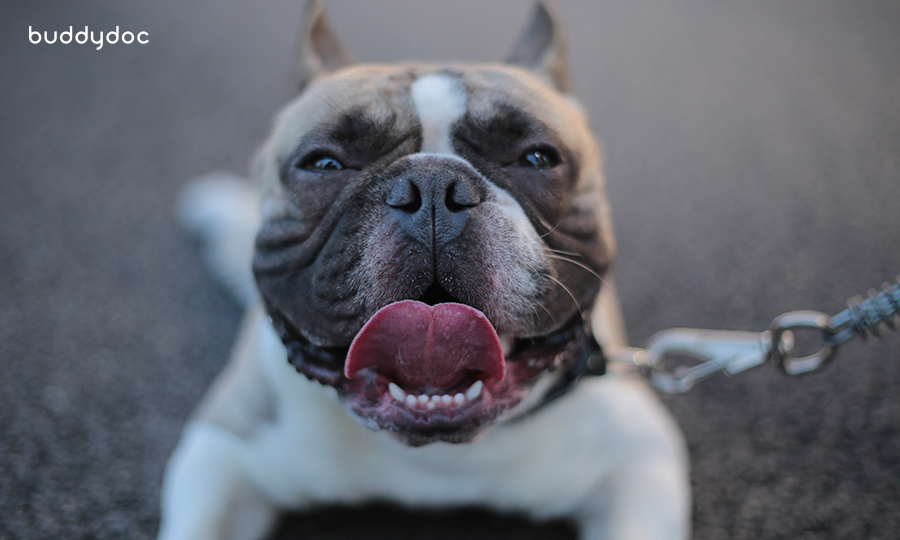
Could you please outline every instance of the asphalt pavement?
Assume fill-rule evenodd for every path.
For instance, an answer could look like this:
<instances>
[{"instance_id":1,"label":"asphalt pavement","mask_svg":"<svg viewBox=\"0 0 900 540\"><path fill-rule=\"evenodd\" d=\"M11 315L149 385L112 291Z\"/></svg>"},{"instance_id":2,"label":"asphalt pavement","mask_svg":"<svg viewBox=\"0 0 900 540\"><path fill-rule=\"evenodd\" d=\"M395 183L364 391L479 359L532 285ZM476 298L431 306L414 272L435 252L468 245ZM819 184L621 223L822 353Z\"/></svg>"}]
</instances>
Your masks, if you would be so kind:
<instances>
[{"instance_id":1,"label":"asphalt pavement","mask_svg":"<svg viewBox=\"0 0 900 540\"><path fill-rule=\"evenodd\" d=\"M156 536L161 474L184 421L225 358L240 317L239 309L204 271L198 246L179 229L173 208L186 179L218 169L244 173L276 110L292 95L290 73L295 32L303 6L299 0L146 2L102 0L82 2L5 0L0 12L0 539L147 539ZM900 3L890 0L557 0L568 33L575 89L604 145L619 251L615 271L632 342L639 345L656 331L675 326L762 331L779 313L803 308L838 313L847 299L900 274ZM831 365L812 375L789 379L767 365L733 378L716 377L684 395L663 398L683 427L691 450L695 539L900 538L900 332L844 345ZM532 5L514 0L460 0L445 2L328 0L337 31L358 60L502 60L524 26ZM425 514L381 506L362 510L328 509L287 522L278 538L560 538L572 535L564 525L538 526L518 518L475 511ZM146 44L31 44L29 31L64 31L68 28L143 33Z\"/></svg>"}]
</instances>

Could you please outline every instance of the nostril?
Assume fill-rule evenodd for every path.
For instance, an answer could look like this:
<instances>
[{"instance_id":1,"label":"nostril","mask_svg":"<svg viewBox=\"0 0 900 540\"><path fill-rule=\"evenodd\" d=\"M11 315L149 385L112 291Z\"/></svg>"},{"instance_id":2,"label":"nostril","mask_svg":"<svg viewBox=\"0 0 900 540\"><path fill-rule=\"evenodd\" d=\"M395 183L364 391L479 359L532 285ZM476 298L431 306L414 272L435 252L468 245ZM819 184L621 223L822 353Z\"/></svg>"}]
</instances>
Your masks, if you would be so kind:
<instances>
[{"instance_id":1,"label":"nostril","mask_svg":"<svg viewBox=\"0 0 900 540\"><path fill-rule=\"evenodd\" d=\"M417 186L411 180L403 180L396 183L387 196L386 203L393 208L409 213L415 213L422 207L422 196Z\"/></svg>"},{"instance_id":2,"label":"nostril","mask_svg":"<svg viewBox=\"0 0 900 540\"><path fill-rule=\"evenodd\" d=\"M478 205L481 201L480 196L468 182L454 182L448 187L445 200L445 205L448 210L454 213L460 212Z\"/></svg>"},{"instance_id":3,"label":"nostril","mask_svg":"<svg viewBox=\"0 0 900 540\"><path fill-rule=\"evenodd\" d=\"M445 204L446 208L451 212L456 213L464 210L468 207L455 202L452 193L452 188L448 192L446 197Z\"/></svg>"}]
</instances>

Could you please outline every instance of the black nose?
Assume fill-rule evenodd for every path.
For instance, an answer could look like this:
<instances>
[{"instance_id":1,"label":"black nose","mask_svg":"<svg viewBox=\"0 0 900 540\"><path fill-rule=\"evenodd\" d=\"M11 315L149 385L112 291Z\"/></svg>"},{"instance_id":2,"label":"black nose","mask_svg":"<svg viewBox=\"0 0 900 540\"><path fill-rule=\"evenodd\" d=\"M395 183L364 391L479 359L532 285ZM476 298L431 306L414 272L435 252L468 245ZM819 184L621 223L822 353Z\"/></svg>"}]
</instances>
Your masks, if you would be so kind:
<instances>
[{"instance_id":1,"label":"black nose","mask_svg":"<svg viewBox=\"0 0 900 540\"><path fill-rule=\"evenodd\" d=\"M388 192L386 203L393 209L401 227L406 234L426 245L443 245L452 241L464 230L469 211L481 203L482 197L477 188L478 179L474 170L450 160L437 160L412 167L400 174Z\"/></svg>"}]
</instances>

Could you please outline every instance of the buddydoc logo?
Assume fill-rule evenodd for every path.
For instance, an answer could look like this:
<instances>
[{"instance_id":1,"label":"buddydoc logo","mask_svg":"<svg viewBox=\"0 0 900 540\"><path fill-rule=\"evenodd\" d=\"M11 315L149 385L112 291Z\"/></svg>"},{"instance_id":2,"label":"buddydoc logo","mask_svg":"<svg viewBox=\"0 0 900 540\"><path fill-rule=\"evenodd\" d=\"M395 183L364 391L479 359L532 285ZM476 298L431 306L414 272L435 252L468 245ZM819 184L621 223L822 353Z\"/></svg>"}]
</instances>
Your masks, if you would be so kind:
<instances>
[{"instance_id":1,"label":"buddydoc logo","mask_svg":"<svg viewBox=\"0 0 900 540\"><path fill-rule=\"evenodd\" d=\"M74 33L71 25L68 30L58 33L54 30L51 37L50 33L46 31L42 33L28 26L29 40L32 44L39 44L43 42L49 44L54 44L58 42L62 44L69 44L73 41L77 44L85 44L90 40L93 44L97 45L96 49L100 50L104 44L104 36L106 44L112 45L120 42L127 45L132 43L145 44L149 43L149 33L145 31L134 33L130 31L119 33L119 26L116 26L114 31L107 32L105 36L103 31L96 32L90 31L88 25L82 30Z\"/></svg>"}]
</instances>

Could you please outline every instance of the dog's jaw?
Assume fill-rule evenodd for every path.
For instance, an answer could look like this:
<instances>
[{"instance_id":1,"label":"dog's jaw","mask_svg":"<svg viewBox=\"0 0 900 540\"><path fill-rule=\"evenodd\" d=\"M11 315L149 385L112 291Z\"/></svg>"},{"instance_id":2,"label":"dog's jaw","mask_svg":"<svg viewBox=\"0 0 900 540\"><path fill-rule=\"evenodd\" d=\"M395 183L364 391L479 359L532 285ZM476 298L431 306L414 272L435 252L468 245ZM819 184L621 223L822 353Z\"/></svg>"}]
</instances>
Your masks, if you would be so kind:
<instances>
[{"instance_id":1,"label":"dog's jaw","mask_svg":"<svg viewBox=\"0 0 900 540\"><path fill-rule=\"evenodd\" d=\"M498 338L505 343L502 362L504 366L502 379L477 371L463 375L447 387L412 387L398 377L375 366L362 368L348 377L345 369L347 348L320 348L312 345L277 312L270 307L270 319L286 348L289 362L309 379L334 388L349 412L364 426L388 431L409 446L420 446L434 442L463 443L472 441L489 426L527 412L529 408L524 402L535 403L532 394L539 381L552 377L569 364L592 340L580 317L575 318L558 331L546 337L516 340L504 335Z\"/></svg>"}]
</instances>

